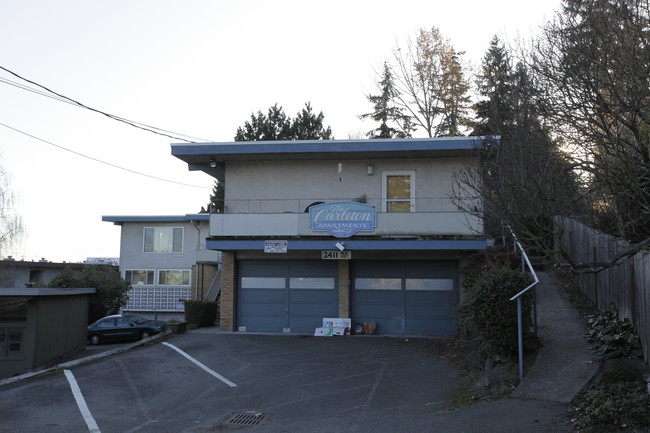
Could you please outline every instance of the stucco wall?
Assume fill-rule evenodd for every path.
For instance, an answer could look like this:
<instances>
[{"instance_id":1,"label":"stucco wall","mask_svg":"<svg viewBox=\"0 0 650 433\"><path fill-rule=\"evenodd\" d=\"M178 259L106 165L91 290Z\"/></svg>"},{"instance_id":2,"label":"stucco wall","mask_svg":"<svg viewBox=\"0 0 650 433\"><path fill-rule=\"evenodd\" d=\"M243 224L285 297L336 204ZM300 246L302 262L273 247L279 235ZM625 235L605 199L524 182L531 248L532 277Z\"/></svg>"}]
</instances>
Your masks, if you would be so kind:
<instances>
[{"instance_id":1,"label":"stucco wall","mask_svg":"<svg viewBox=\"0 0 650 433\"><path fill-rule=\"evenodd\" d=\"M201 221L199 225L200 231L190 222L171 222L123 223L121 233L120 262L120 270L133 269L189 269L198 261L217 261L217 252L205 250L205 240L209 233L208 221ZM183 251L176 253L145 253L143 248L144 244L144 227L180 227L184 228L183 241Z\"/></svg>"},{"instance_id":2,"label":"stucco wall","mask_svg":"<svg viewBox=\"0 0 650 433\"><path fill-rule=\"evenodd\" d=\"M471 160L460 158L438 158L418 160L369 160L341 161L343 170L339 173L339 161L301 161L229 162L226 166L225 199L227 213L266 213L303 212L306 206L315 201L351 200L365 194L369 203L381 208L382 186L382 172L391 171L411 170L415 172L416 211L425 211L450 210L454 208L449 196L452 189L453 172L466 166ZM368 163L374 166L374 175L368 175Z\"/></svg>"}]
</instances>

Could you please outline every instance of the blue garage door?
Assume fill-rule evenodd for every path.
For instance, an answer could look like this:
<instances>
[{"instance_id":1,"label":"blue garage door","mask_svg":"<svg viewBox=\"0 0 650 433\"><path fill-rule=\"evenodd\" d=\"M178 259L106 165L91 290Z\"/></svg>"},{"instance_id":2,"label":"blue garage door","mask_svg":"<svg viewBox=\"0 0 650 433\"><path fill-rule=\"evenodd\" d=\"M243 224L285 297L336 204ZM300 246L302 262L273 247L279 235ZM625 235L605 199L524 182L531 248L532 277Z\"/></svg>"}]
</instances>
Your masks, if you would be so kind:
<instances>
[{"instance_id":1,"label":"blue garage door","mask_svg":"<svg viewBox=\"0 0 650 433\"><path fill-rule=\"evenodd\" d=\"M242 261L239 265L237 324L239 328L246 331L271 332L313 333L316 328L321 326L323 317L338 317L338 267L336 262L314 261Z\"/></svg>"},{"instance_id":2,"label":"blue garage door","mask_svg":"<svg viewBox=\"0 0 650 433\"><path fill-rule=\"evenodd\" d=\"M352 319L357 322L369 322L373 321L377 323L377 333L392 335L457 335L457 319L456 312L458 300L458 293L456 271L457 267L456 262L389 262L373 261L371 262L354 262L352 270Z\"/></svg>"}]
</instances>

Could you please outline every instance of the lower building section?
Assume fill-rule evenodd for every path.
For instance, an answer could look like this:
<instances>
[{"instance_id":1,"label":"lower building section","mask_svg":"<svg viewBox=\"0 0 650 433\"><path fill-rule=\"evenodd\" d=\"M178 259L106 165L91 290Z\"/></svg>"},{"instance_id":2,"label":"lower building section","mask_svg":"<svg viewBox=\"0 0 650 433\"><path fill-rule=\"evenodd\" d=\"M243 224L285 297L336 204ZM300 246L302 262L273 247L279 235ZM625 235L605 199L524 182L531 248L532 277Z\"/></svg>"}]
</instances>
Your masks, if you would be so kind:
<instances>
[{"instance_id":1,"label":"lower building section","mask_svg":"<svg viewBox=\"0 0 650 433\"><path fill-rule=\"evenodd\" d=\"M456 313L459 297L458 256L450 260L430 259L390 260L384 259L333 260L311 259L235 259L236 252L226 253L224 264L232 259L232 275L224 275L225 281L230 280L234 283L231 290L226 283L222 289L222 329L244 332L272 332L313 333L316 328L321 326L323 317L350 317L353 322L376 322L376 334L389 335L430 335L437 336L456 335L458 326ZM230 306L225 299L232 299Z\"/></svg>"}]
</instances>

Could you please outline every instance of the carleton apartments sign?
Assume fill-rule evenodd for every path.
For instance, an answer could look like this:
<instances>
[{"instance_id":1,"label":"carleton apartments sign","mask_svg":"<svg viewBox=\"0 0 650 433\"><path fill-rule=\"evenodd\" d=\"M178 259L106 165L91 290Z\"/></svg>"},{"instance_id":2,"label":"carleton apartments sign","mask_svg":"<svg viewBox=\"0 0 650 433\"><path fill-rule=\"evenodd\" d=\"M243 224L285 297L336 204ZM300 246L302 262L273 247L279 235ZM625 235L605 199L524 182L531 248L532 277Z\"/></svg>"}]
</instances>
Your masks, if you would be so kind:
<instances>
[{"instance_id":1,"label":"carleton apartments sign","mask_svg":"<svg viewBox=\"0 0 650 433\"><path fill-rule=\"evenodd\" d=\"M335 237L346 238L351 236L360 231L369 232L375 231L376 223L376 210L374 206L356 202L331 202L313 206L309 208L309 214L310 228L314 231L326 231Z\"/></svg>"}]
</instances>

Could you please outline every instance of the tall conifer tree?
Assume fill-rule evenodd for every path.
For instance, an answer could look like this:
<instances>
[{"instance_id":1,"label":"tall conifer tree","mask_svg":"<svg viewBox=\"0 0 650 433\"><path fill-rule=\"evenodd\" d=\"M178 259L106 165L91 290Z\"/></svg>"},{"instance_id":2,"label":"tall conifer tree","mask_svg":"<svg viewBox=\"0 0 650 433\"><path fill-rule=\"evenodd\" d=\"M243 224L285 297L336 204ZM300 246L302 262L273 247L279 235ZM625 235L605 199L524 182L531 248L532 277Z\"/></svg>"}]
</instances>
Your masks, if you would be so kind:
<instances>
[{"instance_id":1,"label":"tall conifer tree","mask_svg":"<svg viewBox=\"0 0 650 433\"><path fill-rule=\"evenodd\" d=\"M367 95L368 101L373 104L373 112L358 116L362 119L370 118L379 123L378 127L368 132L367 135L370 138L403 138L410 137L412 130L409 117L404 115L403 110L394 103L397 96L398 92L395 86L393 74L389 64L384 62L381 78L377 83L377 89L380 93L376 95Z\"/></svg>"}]
</instances>

